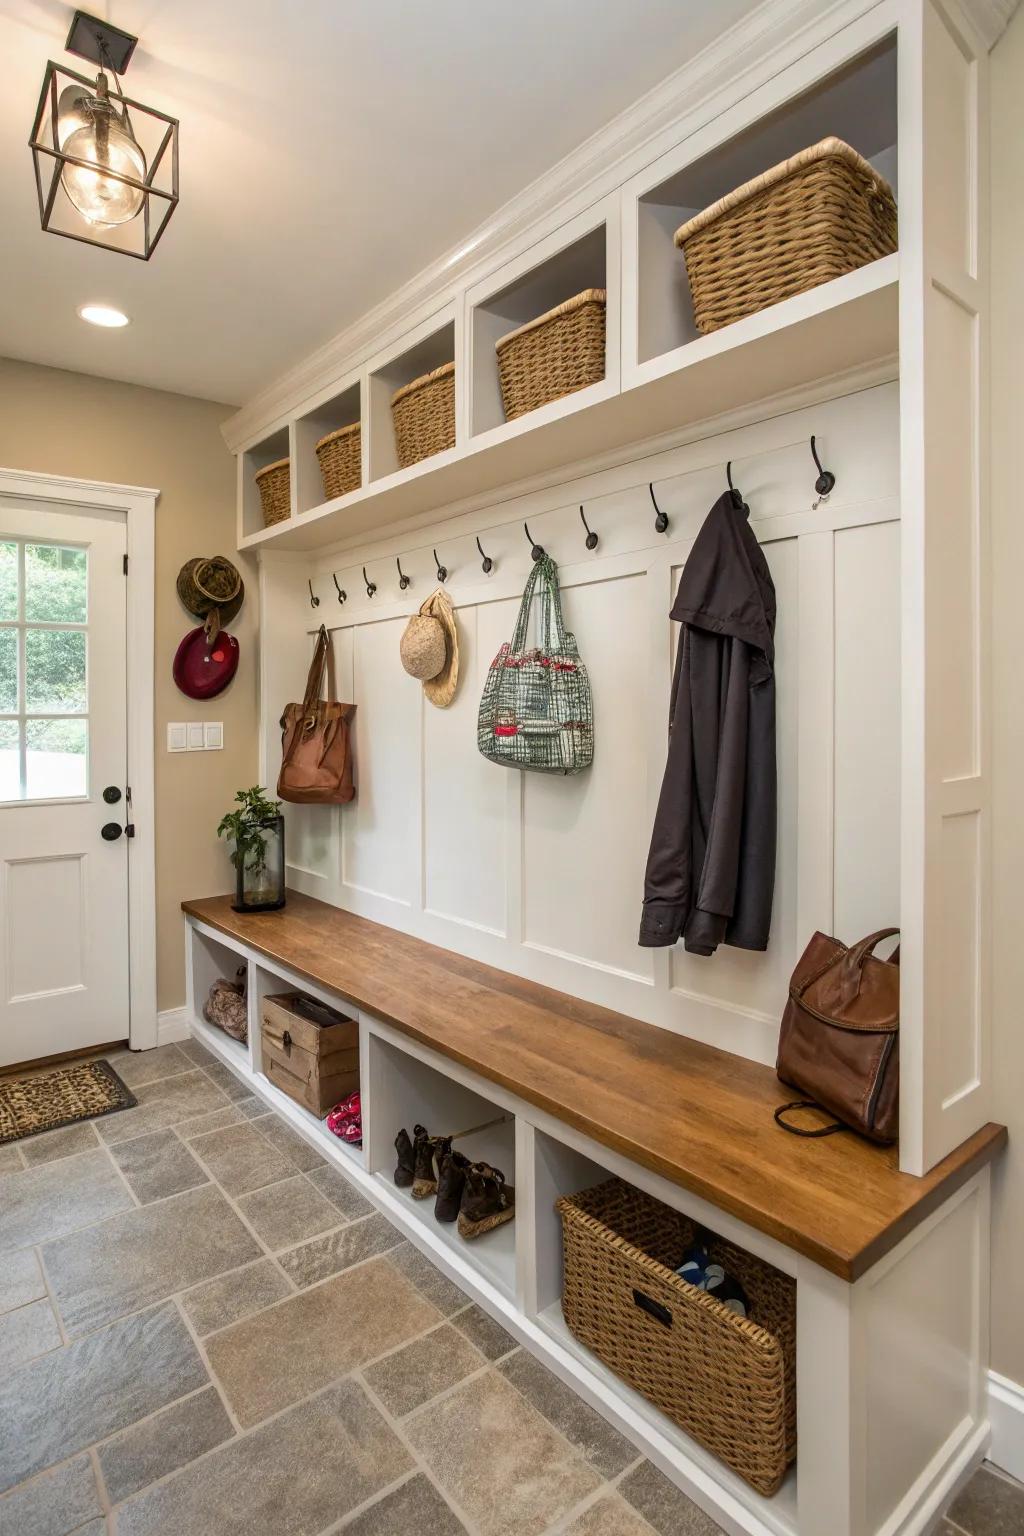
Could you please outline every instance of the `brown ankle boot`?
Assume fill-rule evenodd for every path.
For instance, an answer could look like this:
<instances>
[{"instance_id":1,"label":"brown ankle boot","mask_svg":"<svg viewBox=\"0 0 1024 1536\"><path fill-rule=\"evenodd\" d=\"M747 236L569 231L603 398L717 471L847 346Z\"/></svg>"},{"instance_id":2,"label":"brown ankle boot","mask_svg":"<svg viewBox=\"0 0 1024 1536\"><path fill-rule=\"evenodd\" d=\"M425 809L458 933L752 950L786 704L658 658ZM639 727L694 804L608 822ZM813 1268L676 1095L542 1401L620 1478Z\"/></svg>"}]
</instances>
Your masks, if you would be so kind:
<instances>
[{"instance_id":1,"label":"brown ankle boot","mask_svg":"<svg viewBox=\"0 0 1024 1536\"><path fill-rule=\"evenodd\" d=\"M450 1148L451 1138L430 1137L423 1126L416 1126L414 1145L414 1179L411 1192L415 1199L424 1199L436 1194L438 1169L440 1161Z\"/></svg>"},{"instance_id":2,"label":"brown ankle boot","mask_svg":"<svg viewBox=\"0 0 1024 1536\"><path fill-rule=\"evenodd\" d=\"M458 1231L462 1237L472 1240L512 1219L514 1215L514 1187L506 1184L503 1172L484 1163L473 1163L466 1172L465 1183L458 1219Z\"/></svg>"},{"instance_id":3,"label":"brown ankle boot","mask_svg":"<svg viewBox=\"0 0 1024 1536\"><path fill-rule=\"evenodd\" d=\"M471 1165L469 1159L457 1151L448 1151L440 1163L437 1193L434 1210L435 1219L445 1223L454 1222L458 1217L464 1189L466 1173Z\"/></svg>"},{"instance_id":4,"label":"brown ankle boot","mask_svg":"<svg viewBox=\"0 0 1024 1536\"><path fill-rule=\"evenodd\" d=\"M414 1181L414 1150L412 1141L407 1131L403 1127L399 1132L394 1143L398 1156L397 1165L394 1174L394 1181L397 1187L408 1188Z\"/></svg>"}]
</instances>

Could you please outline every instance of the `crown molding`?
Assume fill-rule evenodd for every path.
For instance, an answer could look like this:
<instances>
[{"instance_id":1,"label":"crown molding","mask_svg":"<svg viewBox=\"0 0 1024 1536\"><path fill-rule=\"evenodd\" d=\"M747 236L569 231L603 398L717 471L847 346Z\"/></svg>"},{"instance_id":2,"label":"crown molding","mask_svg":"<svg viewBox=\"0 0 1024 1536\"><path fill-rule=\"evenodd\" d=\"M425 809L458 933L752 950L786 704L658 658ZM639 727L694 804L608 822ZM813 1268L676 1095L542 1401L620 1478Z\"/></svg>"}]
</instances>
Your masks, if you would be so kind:
<instances>
[{"instance_id":1,"label":"crown molding","mask_svg":"<svg viewBox=\"0 0 1024 1536\"><path fill-rule=\"evenodd\" d=\"M760 6L612 120L507 203L466 238L255 396L222 424L222 434L230 450L237 453L277 428L309 401L451 300L455 286L468 287L497 267L526 236L557 215L560 224L593 204L706 121L713 101L715 116L857 17L875 8L879 0L834 0L823 7L820 0L767 0ZM993 6L1013 5L1014 0L989 0Z\"/></svg>"},{"instance_id":2,"label":"crown molding","mask_svg":"<svg viewBox=\"0 0 1024 1536\"><path fill-rule=\"evenodd\" d=\"M1020 0L959 0L964 13L968 16L987 49L991 51L1006 29L1018 7Z\"/></svg>"}]
</instances>

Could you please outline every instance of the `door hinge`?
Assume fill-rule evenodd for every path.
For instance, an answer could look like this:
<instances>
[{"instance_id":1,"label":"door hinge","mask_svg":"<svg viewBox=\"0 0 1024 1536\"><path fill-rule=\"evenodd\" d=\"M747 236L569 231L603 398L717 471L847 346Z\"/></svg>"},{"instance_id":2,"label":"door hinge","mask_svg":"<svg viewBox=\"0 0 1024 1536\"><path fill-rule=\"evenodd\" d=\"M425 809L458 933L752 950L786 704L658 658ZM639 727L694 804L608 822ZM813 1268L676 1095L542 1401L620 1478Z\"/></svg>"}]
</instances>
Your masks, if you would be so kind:
<instances>
[{"instance_id":1,"label":"door hinge","mask_svg":"<svg viewBox=\"0 0 1024 1536\"><path fill-rule=\"evenodd\" d=\"M132 808L132 792L130 786L126 786L125 794L126 802L126 810L130 817ZM133 821L126 821L124 830L126 838L133 838L135 834L135 827Z\"/></svg>"},{"instance_id":2,"label":"door hinge","mask_svg":"<svg viewBox=\"0 0 1024 1536\"><path fill-rule=\"evenodd\" d=\"M127 575L129 566L129 557L126 552L123 556L123 574Z\"/></svg>"},{"instance_id":3,"label":"door hinge","mask_svg":"<svg viewBox=\"0 0 1024 1536\"><path fill-rule=\"evenodd\" d=\"M135 828L134 823L128 822L124 828L124 835L128 838L133 838L135 834Z\"/></svg>"}]
</instances>

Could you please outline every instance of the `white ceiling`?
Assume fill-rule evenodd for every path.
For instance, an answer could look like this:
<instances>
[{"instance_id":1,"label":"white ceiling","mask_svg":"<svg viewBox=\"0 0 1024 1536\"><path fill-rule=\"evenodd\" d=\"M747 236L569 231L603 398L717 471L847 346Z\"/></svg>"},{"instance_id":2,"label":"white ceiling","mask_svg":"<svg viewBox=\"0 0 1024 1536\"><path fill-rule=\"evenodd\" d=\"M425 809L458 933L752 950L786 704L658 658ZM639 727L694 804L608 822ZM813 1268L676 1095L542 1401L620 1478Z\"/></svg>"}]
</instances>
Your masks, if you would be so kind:
<instances>
[{"instance_id":1,"label":"white ceiling","mask_svg":"<svg viewBox=\"0 0 1024 1536\"><path fill-rule=\"evenodd\" d=\"M0 197L4 279L0 287L0 354L240 404L462 239L509 198L750 10L756 0L401 0L96 0L94 9L141 39L124 84L128 93L181 119L181 202L149 264L44 234L40 228L28 137L47 58L88 72L89 66L62 52L74 7L55 0L0 0ZM128 330L102 333L78 320L76 308L89 300L113 303L133 317Z\"/></svg>"}]
</instances>

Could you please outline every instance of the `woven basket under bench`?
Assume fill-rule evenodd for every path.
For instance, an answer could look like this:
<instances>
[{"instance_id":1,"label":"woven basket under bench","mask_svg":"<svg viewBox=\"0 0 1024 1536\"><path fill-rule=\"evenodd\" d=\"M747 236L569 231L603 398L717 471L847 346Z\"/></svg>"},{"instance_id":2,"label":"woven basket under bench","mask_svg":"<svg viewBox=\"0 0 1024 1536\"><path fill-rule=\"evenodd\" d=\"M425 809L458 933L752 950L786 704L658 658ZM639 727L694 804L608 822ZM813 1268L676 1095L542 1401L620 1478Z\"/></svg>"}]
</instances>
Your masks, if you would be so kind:
<instances>
[{"instance_id":1,"label":"woven basket under bench","mask_svg":"<svg viewBox=\"0 0 1024 1536\"><path fill-rule=\"evenodd\" d=\"M736 189L677 229L674 243L684 251L697 329L706 334L890 254L897 249L897 210L891 187L856 151L833 136L797 154Z\"/></svg>"},{"instance_id":2,"label":"woven basket under bench","mask_svg":"<svg viewBox=\"0 0 1024 1536\"><path fill-rule=\"evenodd\" d=\"M796 1453L796 1285L793 1279L721 1238L708 1240L709 1255L742 1284L750 1304L750 1318L740 1318L721 1302L672 1273L696 1238L694 1226L685 1216L616 1178L556 1202L563 1226L564 1262L563 1314L570 1331L620 1377L765 1496L775 1493Z\"/></svg>"},{"instance_id":3,"label":"woven basket under bench","mask_svg":"<svg viewBox=\"0 0 1024 1536\"><path fill-rule=\"evenodd\" d=\"M587 289L501 338L496 343L501 391L506 419L511 420L605 378L606 290Z\"/></svg>"}]
</instances>

